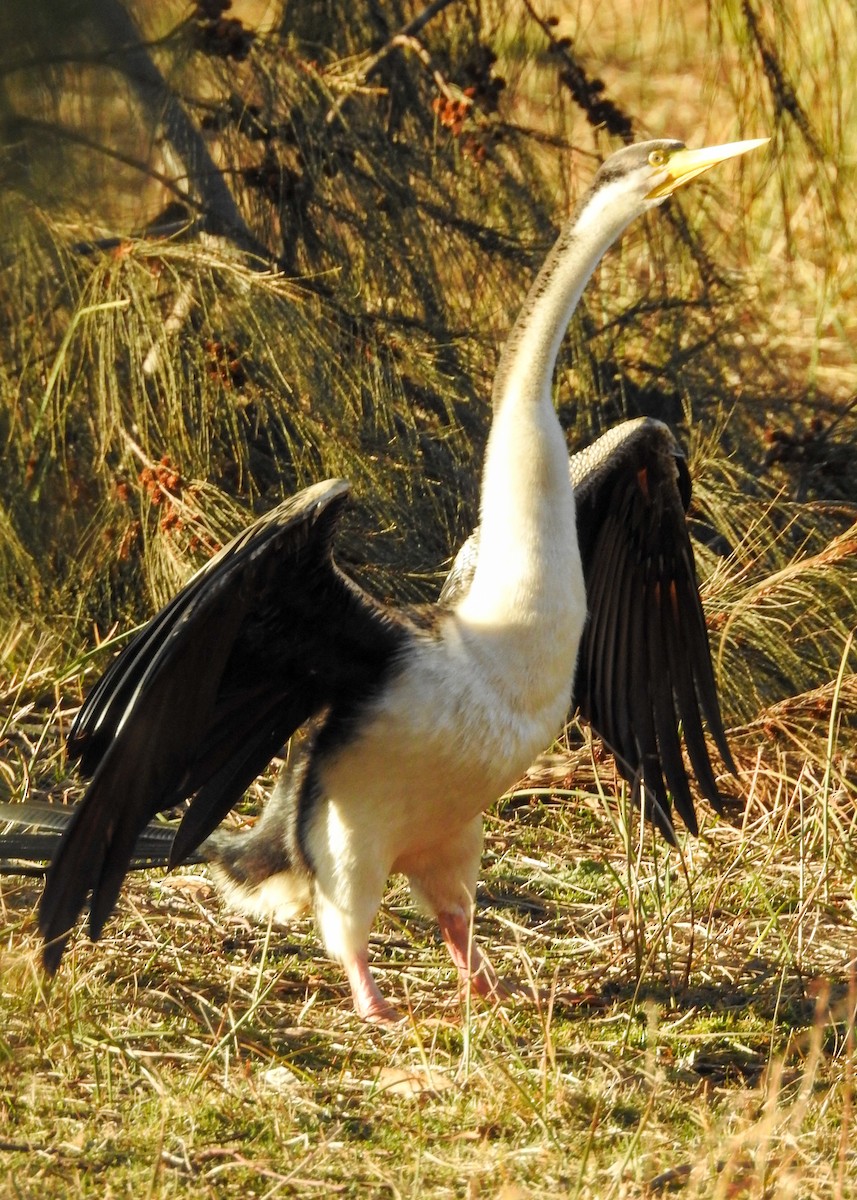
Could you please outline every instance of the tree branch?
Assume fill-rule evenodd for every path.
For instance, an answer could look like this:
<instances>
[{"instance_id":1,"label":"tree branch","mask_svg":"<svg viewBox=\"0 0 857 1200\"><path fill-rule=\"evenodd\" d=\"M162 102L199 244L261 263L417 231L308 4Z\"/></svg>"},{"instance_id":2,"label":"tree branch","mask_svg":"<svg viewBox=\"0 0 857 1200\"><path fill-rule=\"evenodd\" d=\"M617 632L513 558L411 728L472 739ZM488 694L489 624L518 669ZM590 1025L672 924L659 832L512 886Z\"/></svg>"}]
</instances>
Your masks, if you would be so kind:
<instances>
[{"instance_id":1,"label":"tree branch","mask_svg":"<svg viewBox=\"0 0 857 1200\"><path fill-rule=\"evenodd\" d=\"M91 9L92 18L112 48L117 51L116 64L132 88L148 119L163 131L165 143L183 166L190 192L196 196L206 215L206 228L211 233L228 238L240 248L261 261L267 270L272 260L272 253L251 232L209 151L199 130L187 114L144 45L134 21L119 0L96 0Z\"/></svg>"},{"instance_id":2,"label":"tree branch","mask_svg":"<svg viewBox=\"0 0 857 1200\"><path fill-rule=\"evenodd\" d=\"M425 9L393 35L385 45L367 59L356 74L355 89L363 86L380 65L394 50L415 37L436 15L455 0L433 0ZM349 92L337 99L331 107L326 116L326 121L329 125L337 118L342 108L353 92Z\"/></svg>"}]
</instances>

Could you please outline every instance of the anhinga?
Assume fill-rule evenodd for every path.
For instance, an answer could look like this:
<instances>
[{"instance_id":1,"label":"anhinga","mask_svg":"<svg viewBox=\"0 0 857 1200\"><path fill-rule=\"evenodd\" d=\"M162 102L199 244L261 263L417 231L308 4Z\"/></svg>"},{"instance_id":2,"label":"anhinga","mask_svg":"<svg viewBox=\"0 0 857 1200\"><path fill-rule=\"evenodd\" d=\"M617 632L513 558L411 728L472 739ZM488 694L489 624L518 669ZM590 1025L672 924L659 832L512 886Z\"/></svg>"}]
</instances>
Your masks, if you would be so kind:
<instances>
[{"instance_id":1,"label":"anhinga","mask_svg":"<svg viewBox=\"0 0 857 1200\"><path fill-rule=\"evenodd\" d=\"M763 143L747 141L693 151L670 139L629 146L608 157L563 230L531 288L500 359L482 481L478 549L470 542L437 605L397 611L374 600L334 565L331 546L350 486L336 479L309 487L253 524L210 561L116 658L83 704L68 737L68 752L92 778L49 867L39 914L46 968L54 971L88 896L90 936L98 938L132 862L138 837L155 814L189 800L170 852L173 865L200 847L238 908L282 921L311 906L328 953L343 964L359 1016L382 1021L396 1016L369 972L366 944L390 873L403 872L417 901L435 916L460 976L478 993L492 994L498 981L470 939L470 915L480 862L483 811L516 781L562 727L574 681L574 701L617 753L620 771L645 785L651 816L672 836L666 786L691 829L696 823L681 752L679 724L702 790L716 804L717 790L702 732L701 709L727 766L733 767L721 722L685 520L687 474L669 430L654 421L628 422L570 461L551 396L552 375L560 343L586 282L604 253L632 221L711 166ZM308 727L299 763L284 773L258 822L246 834L213 833L218 824L292 734Z\"/></svg>"}]
</instances>

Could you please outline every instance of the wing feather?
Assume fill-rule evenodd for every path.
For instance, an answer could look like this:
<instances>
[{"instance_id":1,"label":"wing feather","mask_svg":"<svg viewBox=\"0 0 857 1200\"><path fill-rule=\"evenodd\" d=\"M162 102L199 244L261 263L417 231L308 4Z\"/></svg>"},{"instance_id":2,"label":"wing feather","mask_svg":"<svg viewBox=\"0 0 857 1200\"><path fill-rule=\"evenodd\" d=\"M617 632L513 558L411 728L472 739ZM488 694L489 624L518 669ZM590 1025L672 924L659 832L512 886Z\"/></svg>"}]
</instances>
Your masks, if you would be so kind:
<instances>
[{"instance_id":1,"label":"wing feather","mask_svg":"<svg viewBox=\"0 0 857 1200\"><path fill-rule=\"evenodd\" d=\"M662 423L645 418L620 425L570 461L578 508L578 530L589 608L572 696L581 713L615 753L619 770L630 783L641 782L646 792L646 811L671 841L674 836L668 793L689 830L696 832L697 823L682 750L682 737L700 790L716 808L721 801L704 730L703 716L726 768L735 771L723 725L685 515L690 496L689 474L671 432Z\"/></svg>"},{"instance_id":2,"label":"wing feather","mask_svg":"<svg viewBox=\"0 0 857 1200\"><path fill-rule=\"evenodd\" d=\"M296 728L327 705L352 701L374 688L392 664L407 634L407 627L337 570L331 555L332 536L350 489L344 481L332 480L304 490L239 535L186 586L118 656L83 707L70 735L70 751L93 776L49 870L40 909L40 927L46 940L45 964L56 970L69 932L90 894L90 933L97 938L118 897L139 833L156 813L192 798L172 851L172 862L192 853Z\"/></svg>"},{"instance_id":3,"label":"wing feather","mask_svg":"<svg viewBox=\"0 0 857 1200\"><path fill-rule=\"evenodd\" d=\"M724 728L686 518L691 495L690 474L671 431L659 421L645 418L625 422L570 459L570 472L576 493L578 535L586 584L588 613L571 700L616 757L618 769L630 784L643 786L645 810L670 840L675 840L669 795L687 827L696 833L698 825L682 748L683 743L701 793L718 811L723 807L705 734L706 727L727 770L737 773ZM463 545L441 592L441 602L452 605L467 593L478 557L478 528Z\"/></svg>"}]
</instances>

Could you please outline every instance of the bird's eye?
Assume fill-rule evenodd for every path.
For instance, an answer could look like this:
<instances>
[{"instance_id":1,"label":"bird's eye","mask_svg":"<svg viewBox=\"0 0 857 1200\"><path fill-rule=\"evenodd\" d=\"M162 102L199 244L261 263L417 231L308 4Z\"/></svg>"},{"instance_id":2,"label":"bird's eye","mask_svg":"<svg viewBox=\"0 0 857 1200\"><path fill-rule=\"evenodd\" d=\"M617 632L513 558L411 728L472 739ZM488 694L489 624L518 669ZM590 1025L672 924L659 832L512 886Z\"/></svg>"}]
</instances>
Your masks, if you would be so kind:
<instances>
[{"instance_id":1,"label":"bird's eye","mask_svg":"<svg viewBox=\"0 0 857 1200\"><path fill-rule=\"evenodd\" d=\"M648 157L649 164L653 167L661 167L665 165L667 161L667 157L664 151L656 149L651 151Z\"/></svg>"}]
</instances>

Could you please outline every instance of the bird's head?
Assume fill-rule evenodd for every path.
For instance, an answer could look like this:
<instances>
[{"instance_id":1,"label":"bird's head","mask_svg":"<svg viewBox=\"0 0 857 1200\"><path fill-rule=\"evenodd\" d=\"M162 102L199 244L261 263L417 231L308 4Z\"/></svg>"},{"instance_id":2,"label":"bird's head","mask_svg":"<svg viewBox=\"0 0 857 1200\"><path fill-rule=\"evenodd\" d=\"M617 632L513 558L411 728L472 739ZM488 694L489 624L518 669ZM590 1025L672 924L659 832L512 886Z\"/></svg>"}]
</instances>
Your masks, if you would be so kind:
<instances>
[{"instance_id":1,"label":"bird's head","mask_svg":"<svg viewBox=\"0 0 857 1200\"><path fill-rule=\"evenodd\" d=\"M738 156L767 143L768 138L741 141L691 150L679 141L664 139L635 144L619 150L607 159L596 174L591 191L596 194L602 190L611 192L619 202L624 200L628 206L641 212L662 202L676 190L720 162Z\"/></svg>"}]
</instances>

